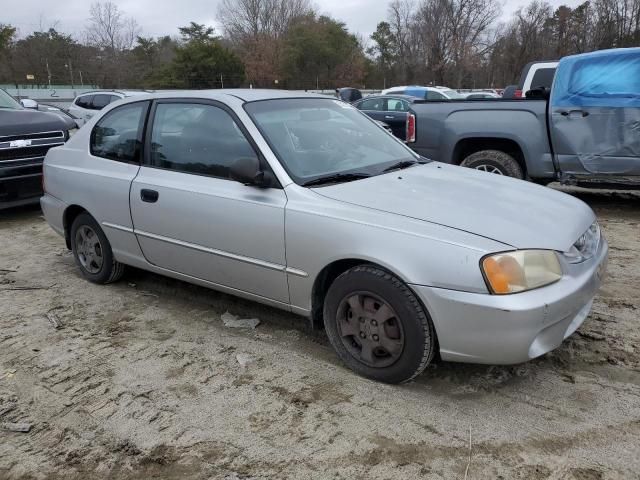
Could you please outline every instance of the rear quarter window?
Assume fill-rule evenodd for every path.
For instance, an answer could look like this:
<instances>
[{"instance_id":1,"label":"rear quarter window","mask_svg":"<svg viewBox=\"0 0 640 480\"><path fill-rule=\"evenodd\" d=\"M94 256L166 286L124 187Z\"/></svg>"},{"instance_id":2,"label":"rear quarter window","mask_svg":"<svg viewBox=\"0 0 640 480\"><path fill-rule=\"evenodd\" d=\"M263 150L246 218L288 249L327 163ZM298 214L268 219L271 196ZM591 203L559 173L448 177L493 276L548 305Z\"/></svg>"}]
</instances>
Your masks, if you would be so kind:
<instances>
[{"instance_id":1,"label":"rear quarter window","mask_svg":"<svg viewBox=\"0 0 640 480\"><path fill-rule=\"evenodd\" d=\"M92 155L116 161L125 162L140 163L141 158L143 126L149 103L145 101L128 104L115 108L102 117L93 128L90 138L90 151Z\"/></svg>"}]
</instances>

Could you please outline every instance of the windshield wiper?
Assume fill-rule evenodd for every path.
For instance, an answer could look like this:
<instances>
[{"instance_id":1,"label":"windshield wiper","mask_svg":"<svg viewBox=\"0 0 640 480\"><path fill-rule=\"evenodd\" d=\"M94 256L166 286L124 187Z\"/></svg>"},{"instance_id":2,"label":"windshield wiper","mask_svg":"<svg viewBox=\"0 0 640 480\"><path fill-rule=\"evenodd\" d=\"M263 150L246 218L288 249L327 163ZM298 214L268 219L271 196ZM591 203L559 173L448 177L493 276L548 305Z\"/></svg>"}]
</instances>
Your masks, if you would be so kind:
<instances>
[{"instance_id":1,"label":"windshield wiper","mask_svg":"<svg viewBox=\"0 0 640 480\"><path fill-rule=\"evenodd\" d=\"M302 184L302 186L316 186L331 183L337 183L350 181L362 179L370 177L372 175L365 173L338 173L336 174L329 175L311 180Z\"/></svg>"},{"instance_id":2,"label":"windshield wiper","mask_svg":"<svg viewBox=\"0 0 640 480\"><path fill-rule=\"evenodd\" d=\"M382 173L391 172L389 171L407 168L416 164L421 163L416 160L402 160L386 168L382 171Z\"/></svg>"}]
</instances>

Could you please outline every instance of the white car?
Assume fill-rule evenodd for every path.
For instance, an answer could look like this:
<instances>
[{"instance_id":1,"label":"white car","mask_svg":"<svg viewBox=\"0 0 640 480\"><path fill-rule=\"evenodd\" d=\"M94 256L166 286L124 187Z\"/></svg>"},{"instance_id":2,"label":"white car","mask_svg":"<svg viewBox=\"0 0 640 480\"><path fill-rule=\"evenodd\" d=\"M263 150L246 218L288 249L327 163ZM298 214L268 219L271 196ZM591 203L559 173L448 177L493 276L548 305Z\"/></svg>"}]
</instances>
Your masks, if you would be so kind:
<instances>
[{"instance_id":1,"label":"white car","mask_svg":"<svg viewBox=\"0 0 640 480\"><path fill-rule=\"evenodd\" d=\"M465 96L450 88L437 86L433 87L417 86L399 86L381 91L382 96L391 94L396 95L406 95L430 101L457 100L461 100L465 99Z\"/></svg>"},{"instance_id":2,"label":"white car","mask_svg":"<svg viewBox=\"0 0 640 480\"><path fill-rule=\"evenodd\" d=\"M143 91L109 90L107 91L94 91L82 93L75 98L68 111L72 115L78 119L78 123L82 124L91 118L99 111L111 103L127 97L144 93Z\"/></svg>"}]
</instances>

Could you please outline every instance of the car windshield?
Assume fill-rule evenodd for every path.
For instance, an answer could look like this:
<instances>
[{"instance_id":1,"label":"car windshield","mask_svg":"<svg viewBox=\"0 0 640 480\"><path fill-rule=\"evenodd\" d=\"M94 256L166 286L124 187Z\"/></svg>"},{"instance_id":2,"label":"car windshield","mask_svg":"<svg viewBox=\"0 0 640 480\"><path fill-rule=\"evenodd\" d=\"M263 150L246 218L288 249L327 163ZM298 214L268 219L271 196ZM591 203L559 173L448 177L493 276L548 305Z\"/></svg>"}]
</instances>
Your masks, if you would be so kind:
<instances>
[{"instance_id":1,"label":"car windshield","mask_svg":"<svg viewBox=\"0 0 640 480\"><path fill-rule=\"evenodd\" d=\"M310 98L306 99L279 99L246 103L245 108L278 157L283 166L296 183L303 184L329 175L354 174L365 176L382 174L384 170L401 161L417 161L420 157L377 125L369 118L347 103L331 99Z\"/></svg>"},{"instance_id":2,"label":"car windshield","mask_svg":"<svg viewBox=\"0 0 640 480\"><path fill-rule=\"evenodd\" d=\"M10 95L6 92L0 88L0 108L17 109L22 109L21 105Z\"/></svg>"}]
</instances>

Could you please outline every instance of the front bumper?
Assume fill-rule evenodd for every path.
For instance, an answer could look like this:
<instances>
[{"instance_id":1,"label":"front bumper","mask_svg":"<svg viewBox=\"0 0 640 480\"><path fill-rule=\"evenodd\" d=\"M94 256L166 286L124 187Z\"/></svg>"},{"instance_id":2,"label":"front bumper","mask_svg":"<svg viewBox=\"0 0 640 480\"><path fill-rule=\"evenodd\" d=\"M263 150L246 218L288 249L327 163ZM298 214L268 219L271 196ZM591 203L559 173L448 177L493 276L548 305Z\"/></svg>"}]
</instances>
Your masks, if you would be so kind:
<instances>
[{"instance_id":1,"label":"front bumper","mask_svg":"<svg viewBox=\"0 0 640 480\"><path fill-rule=\"evenodd\" d=\"M603 235L597 256L578 265L566 265L566 272L562 279L554 284L527 292L503 296L463 292L431 287L411 285L426 306L433 320L439 342L442 360L474 363L497 364L516 364L535 358L556 348L581 325L588 315L595 296L601 284L608 257L608 245Z\"/></svg>"},{"instance_id":2,"label":"front bumper","mask_svg":"<svg viewBox=\"0 0 640 480\"><path fill-rule=\"evenodd\" d=\"M0 163L0 209L9 208L26 204L37 203L39 198L42 194L42 158L15 165L10 165L6 163Z\"/></svg>"}]
</instances>

